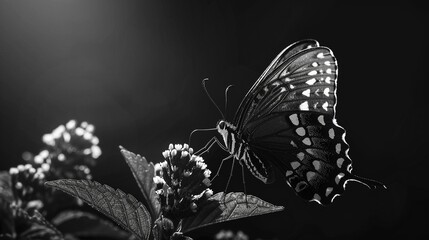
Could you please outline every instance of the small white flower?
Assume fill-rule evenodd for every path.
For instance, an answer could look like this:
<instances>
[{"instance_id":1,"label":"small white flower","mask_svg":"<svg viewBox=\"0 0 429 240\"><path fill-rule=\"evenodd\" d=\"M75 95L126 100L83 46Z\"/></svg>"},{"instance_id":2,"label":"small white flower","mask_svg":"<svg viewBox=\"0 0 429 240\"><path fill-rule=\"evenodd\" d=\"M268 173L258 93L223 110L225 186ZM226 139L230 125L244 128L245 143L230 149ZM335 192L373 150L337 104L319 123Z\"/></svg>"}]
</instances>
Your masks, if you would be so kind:
<instances>
[{"instance_id":1,"label":"small white flower","mask_svg":"<svg viewBox=\"0 0 429 240\"><path fill-rule=\"evenodd\" d=\"M171 156L174 157L177 155L177 151L178 150L174 149L172 150L171 151Z\"/></svg>"},{"instance_id":2,"label":"small white flower","mask_svg":"<svg viewBox=\"0 0 429 240\"><path fill-rule=\"evenodd\" d=\"M61 153L62 154L59 154L57 158L58 158L59 161L64 161L65 159L65 155Z\"/></svg>"},{"instance_id":3,"label":"small white flower","mask_svg":"<svg viewBox=\"0 0 429 240\"><path fill-rule=\"evenodd\" d=\"M101 150L99 146L92 146L91 148L92 152L92 156L95 160L96 159L102 154Z\"/></svg>"},{"instance_id":4,"label":"small white flower","mask_svg":"<svg viewBox=\"0 0 429 240\"><path fill-rule=\"evenodd\" d=\"M92 133L88 132L85 132L83 136L84 139L86 140L90 140L92 137L93 136Z\"/></svg>"},{"instance_id":5,"label":"small white flower","mask_svg":"<svg viewBox=\"0 0 429 240\"><path fill-rule=\"evenodd\" d=\"M55 144L54 138L53 138L52 134L44 134L42 138L42 141L46 144L52 146Z\"/></svg>"},{"instance_id":6,"label":"small white flower","mask_svg":"<svg viewBox=\"0 0 429 240\"><path fill-rule=\"evenodd\" d=\"M25 170L28 170L32 168L32 165L28 164L27 164L24 166Z\"/></svg>"},{"instance_id":7,"label":"small white flower","mask_svg":"<svg viewBox=\"0 0 429 240\"><path fill-rule=\"evenodd\" d=\"M20 171L16 168L12 167L12 169L11 167L9 171L10 175L18 174L19 172Z\"/></svg>"},{"instance_id":8,"label":"small white flower","mask_svg":"<svg viewBox=\"0 0 429 240\"><path fill-rule=\"evenodd\" d=\"M75 131L76 135L81 136L85 133L84 129L80 127L76 128Z\"/></svg>"},{"instance_id":9,"label":"small white flower","mask_svg":"<svg viewBox=\"0 0 429 240\"><path fill-rule=\"evenodd\" d=\"M88 126L88 122L84 121L83 121L80 126L83 128L86 128Z\"/></svg>"},{"instance_id":10,"label":"small white flower","mask_svg":"<svg viewBox=\"0 0 429 240\"><path fill-rule=\"evenodd\" d=\"M98 145L99 144L99 140L98 137L94 136L93 137L91 140L91 143L94 145Z\"/></svg>"},{"instance_id":11,"label":"small white flower","mask_svg":"<svg viewBox=\"0 0 429 240\"><path fill-rule=\"evenodd\" d=\"M172 145L170 142L169 147L168 149L171 150L173 149L173 143Z\"/></svg>"},{"instance_id":12,"label":"small white flower","mask_svg":"<svg viewBox=\"0 0 429 240\"><path fill-rule=\"evenodd\" d=\"M71 121L67 122L66 127L68 130L72 129L76 127L76 120L69 120Z\"/></svg>"},{"instance_id":13,"label":"small white flower","mask_svg":"<svg viewBox=\"0 0 429 240\"><path fill-rule=\"evenodd\" d=\"M208 198L212 196L213 195L213 191L211 189L207 189L205 192L206 199L207 198Z\"/></svg>"},{"instance_id":14,"label":"small white flower","mask_svg":"<svg viewBox=\"0 0 429 240\"><path fill-rule=\"evenodd\" d=\"M47 158L49 155L49 151L47 150L43 150L38 154L43 158Z\"/></svg>"},{"instance_id":15,"label":"small white flower","mask_svg":"<svg viewBox=\"0 0 429 240\"><path fill-rule=\"evenodd\" d=\"M34 162L37 164L42 164L44 162L44 158L40 155L36 155L34 158Z\"/></svg>"},{"instance_id":16,"label":"small white flower","mask_svg":"<svg viewBox=\"0 0 429 240\"><path fill-rule=\"evenodd\" d=\"M204 174L205 177L208 178L210 177L211 173L212 172L208 169L205 169Z\"/></svg>"},{"instance_id":17,"label":"small white flower","mask_svg":"<svg viewBox=\"0 0 429 240\"><path fill-rule=\"evenodd\" d=\"M153 180L155 184L165 184L165 183L164 179L158 176L154 176L156 177L153 177Z\"/></svg>"},{"instance_id":18,"label":"small white flower","mask_svg":"<svg viewBox=\"0 0 429 240\"><path fill-rule=\"evenodd\" d=\"M191 156L194 152L193 149L193 148L189 148L189 150L188 151Z\"/></svg>"},{"instance_id":19,"label":"small white flower","mask_svg":"<svg viewBox=\"0 0 429 240\"><path fill-rule=\"evenodd\" d=\"M86 132L87 131L92 133L93 132L95 128L94 125L90 124L88 124L86 128Z\"/></svg>"},{"instance_id":20,"label":"small white flower","mask_svg":"<svg viewBox=\"0 0 429 240\"><path fill-rule=\"evenodd\" d=\"M23 186L21 182L17 182L15 185L15 188L18 189L22 189Z\"/></svg>"},{"instance_id":21,"label":"small white flower","mask_svg":"<svg viewBox=\"0 0 429 240\"><path fill-rule=\"evenodd\" d=\"M185 143L183 146L183 148L184 150L188 150L189 149L189 145Z\"/></svg>"},{"instance_id":22,"label":"small white flower","mask_svg":"<svg viewBox=\"0 0 429 240\"><path fill-rule=\"evenodd\" d=\"M71 138L71 136L68 132L64 132L63 134L63 138L65 142L69 142Z\"/></svg>"},{"instance_id":23,"label":"small white flower","mask_svg":"<svg viewBox=\"0 0 429 240\"><path fill-rule=\"evenodd\" d=\"M50 167L50 165L46 163L43 163L41 166L42 170L46 172L49 171Z\"/></svg>"},{"instance_id":24,"label":"small white flower","mask_svg":"<svg viewBox=\"0 0 429 240\"><path fill-rule=\"evenodd\" d=\"M186 151L182 151L181 154L181 158L184 158L188 156L190 154Z\"/></svg>"},{"instance_id":25,"label":"small white flower","mask_svg":"<svg viewBox=\"0 0 429 240\"><path fill-rule=\"evenodd\" d=\"M170 153L170 152L171 151L167 150L163 152L162 153L163 157L166 159L169 157Z\"/></svg>"},{"instance_id":26,"label":"small white flower","mask_svg":"<svg viewBox=\"0 0 429 240\"><path fill-rule=\"evenodd\" d=\"M25 169L24 165L18 165L17 168L19 171L24 171Z\"/></svg>"},{"instance_id":27,"label":"small white flower","mask_svg":"<svg viewBox=\"0 0 429 240\"><path fill-rule=\"evenodd\" d=\"M175 148L177 151L182 150L182 145L180 144L175 144Z\"/></svg>"},{"instance_id":28,"label":"small white flower","mask_svg":"<svg viewBox=\"0 0 429 240\"><path fill-rule=\"evenodd\" d=\"M157 162L154 166L154 171L157 172L161 171L162 169L161 165L158 163Z\"/></svg>"},{"instance_id":29,"label":"small white flower","mask_svg":"<svg viewBox=\"0 0 429 240\"><path fill-rule=\"evenodd\" d=\"M56 139L60 138L65 130L66 130L64 125L61 125L59 126L55 129L53 130L52 135L53 138Z\"/></svg>"}]
</instances>

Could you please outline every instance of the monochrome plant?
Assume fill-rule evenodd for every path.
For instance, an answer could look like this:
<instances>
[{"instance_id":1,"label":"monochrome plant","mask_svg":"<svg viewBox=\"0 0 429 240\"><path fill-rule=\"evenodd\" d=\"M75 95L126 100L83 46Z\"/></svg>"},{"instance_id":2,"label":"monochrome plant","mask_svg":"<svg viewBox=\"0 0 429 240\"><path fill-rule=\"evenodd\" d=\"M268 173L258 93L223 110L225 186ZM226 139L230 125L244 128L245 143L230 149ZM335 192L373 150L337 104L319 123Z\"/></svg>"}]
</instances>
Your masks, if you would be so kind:
<instances>
[{"instance_id":1,"label":"monochrome plant","mask_svg":"<svg viewBox=\"0 0 429 240\"><path fill-rule=\"evenodd\" d=\"M156 164L147 161L144 157L133 153L121 147L121 151L143 195L142 202L118 189L89 180L64 179L46 182L46 185L63 191L71 195L79 198L110 218L141 240L152 239L160 240L165 239L192 239L184 234L192 230L209 225L242 218L281 211L283 207L268 203L257 197L239 192L233 192L229 193L219 192L215 194L209 187L211 183L209 178L211 173L201 156L193 154L193 149L186 144L170 144L167 150L162 153L163 161Z\"/></svg>"}]
</instances>

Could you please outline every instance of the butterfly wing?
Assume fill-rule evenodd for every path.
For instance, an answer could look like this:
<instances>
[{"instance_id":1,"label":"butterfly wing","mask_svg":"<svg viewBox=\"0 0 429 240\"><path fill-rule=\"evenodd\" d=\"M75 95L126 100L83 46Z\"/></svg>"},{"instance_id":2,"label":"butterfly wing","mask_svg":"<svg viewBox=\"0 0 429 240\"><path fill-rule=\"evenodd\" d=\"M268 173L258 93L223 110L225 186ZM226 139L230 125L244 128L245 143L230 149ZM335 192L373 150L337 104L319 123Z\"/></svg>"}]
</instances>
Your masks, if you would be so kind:
<instances>
[{"instance_id":1,"label":"butterfly wing","mask_svg":"<svg viewBox=\"0 0 429 240\"><path fill-rule=\"evenodd\" d=\"M325 47L310 46L272 65L273 69L266 70L266 74L248 93L237 118L238 131L254 153L262 160L271 162L284 172L288 183L298 195L307 200L312 200L322 204L330 204L334 198L343 192L347 181L353 180L364 184L371 188L379 187L384 185L375 181L359 177L352 174L352 162L348 154L349 147L345 140L345 130L337 124L335 117L337 70L337 62L331 50Z\"/></svg>"},{"instance_id":2,"label":"butterfly wing","mask_svg":"<svg viewBox=\"0 0 429 240\"><path fill-rule=\"evenodd\" d=\"M247 119L242 115L248 116L246 113L249 113L248 109L250 104L252 104L254 98L256 93L260 91L262 86L264 86L273 79L269 77L271 73L292 56L301 51L308 48L319 47L319 43L315 40L311 39L304 39L306 40L301 40L294 43L285 48L282 52L280 52L277 56L270 64L259 78L254 84L243 99L239 107L234 120L235 126L243 126L243 122Z\"/></svg>"}]
</instances>

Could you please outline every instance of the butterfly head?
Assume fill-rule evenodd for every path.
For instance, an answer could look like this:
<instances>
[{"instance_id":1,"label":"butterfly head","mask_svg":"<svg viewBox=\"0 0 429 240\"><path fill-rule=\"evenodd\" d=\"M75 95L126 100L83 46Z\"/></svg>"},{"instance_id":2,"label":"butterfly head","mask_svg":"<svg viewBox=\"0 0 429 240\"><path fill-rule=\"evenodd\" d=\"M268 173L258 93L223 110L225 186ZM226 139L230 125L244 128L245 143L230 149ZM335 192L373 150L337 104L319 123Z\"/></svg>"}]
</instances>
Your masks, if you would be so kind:
<instances>
[{"instance_id":1,"label":"butterfly head","mask_svg":"<svg viewBox=\"0 0 429 240\"><path fill-rule=\"evenodd\" d=\"M218 121L218 122L216 126L218 132L222 135L227 132L228 123L226 121L222 120Z\"/></svg>"},{"instance_id":2,"label":"butterfly head","mask_svg":"<svg viewBox=\"0 0 429 240\"><path fill-rule=\"evenodd\" d=\"M229 135L228 134L229 131L235 131L236 128L230 123L224 120L219 120L216 126L217 131L223 136Z\"/></svg>"}]
</instances>

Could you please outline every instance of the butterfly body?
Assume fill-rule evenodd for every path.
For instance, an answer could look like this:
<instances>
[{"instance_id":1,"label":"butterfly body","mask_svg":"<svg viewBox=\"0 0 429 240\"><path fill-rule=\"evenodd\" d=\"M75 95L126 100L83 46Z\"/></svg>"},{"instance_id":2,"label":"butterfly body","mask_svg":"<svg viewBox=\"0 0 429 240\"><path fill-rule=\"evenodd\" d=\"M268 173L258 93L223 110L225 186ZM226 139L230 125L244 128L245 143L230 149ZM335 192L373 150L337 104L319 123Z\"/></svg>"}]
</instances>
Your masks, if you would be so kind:
<instances>
[{"instance_id":1,"label":"butterfly body","mask_svg":"<svg viewBox=\"0 0 429 240\"><path fill-rule=\"evenodd\" d=\"M338 71L337 62L331 50L325 47L321 47L317 41L309 39L297 42L287 47L277 56L251 88L242 101L232 122L228 122L224 120L219 121L216 128L222 137L226 149L234 158L247 167L254 176L266 184L274 181L274 174L273 167L277 168L286 178L287 182L300 197L310 201L315 201L321 204L330 204L334 198L343 192L348 181L355 181L363 184L371 188L384 187L384 185L373 180L362 178L352 174L352 162L348 154L349 146L345 140L345 130L338 124L335 116L337 81Z\"/></svg>"}]
</instances>

